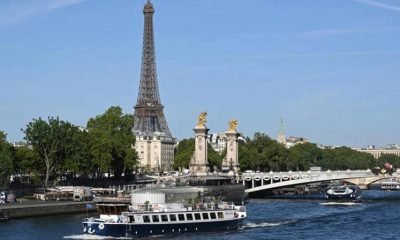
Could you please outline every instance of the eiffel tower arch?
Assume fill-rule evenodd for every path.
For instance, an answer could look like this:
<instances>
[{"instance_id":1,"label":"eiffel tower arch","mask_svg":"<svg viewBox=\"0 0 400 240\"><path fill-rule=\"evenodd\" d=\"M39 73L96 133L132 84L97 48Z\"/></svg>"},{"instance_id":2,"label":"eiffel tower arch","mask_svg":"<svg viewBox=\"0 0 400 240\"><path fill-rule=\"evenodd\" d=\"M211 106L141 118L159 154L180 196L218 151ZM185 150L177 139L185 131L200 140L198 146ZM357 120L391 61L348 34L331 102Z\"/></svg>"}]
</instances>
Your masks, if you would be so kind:
<instances>
[{"instance_id":1,"label":"eiffel tower arch","mask_svg":"<svg viewBox=\"0 0 400 240\"><path fill-rule=\"evenodd\" d=\"M156 67L153 24L153 16L155 11L152 3L148 0L143 9L144 19L144 26L143 43L141 71L138 96L134 113L135 121L133 129L136 139L135 148L139 156L139 167L141 172L156 173L160 173L172 170L174 155L175 140L171 134L163 111L164 107L161 103L159 93Z\"/></svg>"}]
</instances>

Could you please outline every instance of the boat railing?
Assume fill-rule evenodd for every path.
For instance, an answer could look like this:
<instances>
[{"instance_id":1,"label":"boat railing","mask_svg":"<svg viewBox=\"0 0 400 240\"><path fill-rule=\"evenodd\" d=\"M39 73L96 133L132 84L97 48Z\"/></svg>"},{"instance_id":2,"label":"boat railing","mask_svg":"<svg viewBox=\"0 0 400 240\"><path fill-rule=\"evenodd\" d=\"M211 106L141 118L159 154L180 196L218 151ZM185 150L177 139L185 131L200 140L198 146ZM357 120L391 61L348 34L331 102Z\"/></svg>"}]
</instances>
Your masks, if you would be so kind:
<instances>
[{"instance_id":1,"label":"boat railing","mask_svg":"<svg viewBox=\"0 0 400 240\"><path fill-rule=\"evenodd\" d=\"M241 212L246 212L246 206L235 206L235 209Z\"/></svg>"},{"instance_id":2,"label":"boat railing","mask_svg":"<svg viewBox=\"0 0 400 240\"><path fill-rule=\"evenodd\" d=\"M138 204L129 206L129 210L133 212L160 212L183 211L196 211L219 210L237 210L236 206L232 203L223 202L219 202L217 203L208 203L186 204L174 203L152 204Z\"/></svg>"}]
</instances>

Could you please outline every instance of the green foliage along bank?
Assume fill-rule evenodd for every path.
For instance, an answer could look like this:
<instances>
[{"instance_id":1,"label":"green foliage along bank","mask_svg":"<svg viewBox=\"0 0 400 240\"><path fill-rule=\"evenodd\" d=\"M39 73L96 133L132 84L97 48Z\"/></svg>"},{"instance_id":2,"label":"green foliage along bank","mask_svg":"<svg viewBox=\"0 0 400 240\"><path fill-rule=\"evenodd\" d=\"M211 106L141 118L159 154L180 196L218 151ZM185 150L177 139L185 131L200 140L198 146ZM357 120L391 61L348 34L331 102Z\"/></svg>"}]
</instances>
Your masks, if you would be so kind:
<instances>
[{"instance_id":1,"label":"green foliage along bank","mask_svg":"<svg viewBox=\"0 0 400 240\"><path fill-rule=\"evenodd\" d=\"M375 160L371 154L359 152L347 147L341 147L330 149L321 149L315 144L310 143L298 144L288 149L266 135L261 133L255 133L253 139L247 138L245 143L240 143L239 154L241 169L248 169L264 171L305 171L314 166L319 166L325 170L370 169L379 165L380 160ZM397 160L392 162L399 162L400 157L397 157Z\"/></svg>"},{"instance_id":2,"label":"green foliage along bank","mask_svg":"<svg viewBox=\"0 0 400 240\"><path fill-rule=\"evenodd\" d=\"M90 119L85 128L76 126L69 122L62 120L58 117L50 117L46 120L39 118L31 120L23 130L28 146L13 147L7 142L5 133L0 132L0 180L2 185L6 184L12 175L14 181L42 183L47 187L66 177L74 178L78 177L85 178L112 176L119 178L123 175L128 176L136 168L137 155L134 148L135 140L132 130L135 118L130 114L124 114L119 106L109 108L102 114Z\"/></svg>"},{"instance_id":3,"label":"green foliage along bank","mask_svg":"<svg viewBox=\"0 0 400 240\"><path fill-rule=\"evenodd\" d=\"M11 144L6 141L6 135L4 132L0 131L0 182L3 183L7 183L8 177L12 174L13 170L13 161L12 148Z\"/></svg>"},{"instance_id":4,"label":"green foliage along bank","mask_svg":"<svg viewBox=\"0 0 400 240\"><path fill-rule=\"evenodd\" d=\"M283 145L272 139L264 133L255 133L253 138L246 137L246 141L239 141L239 156L240 166L242 170L250 170L267 172L270 171L306 171L315 166L319 166L324 170L371 169L374 167L381 166L386 162L392 163L395 168L400 167L400 157L393 155L382 155L379 159L375 159L371 154L359 152L347 147L341 147L329 149L321 149L316 144L310 143L298 144L288 149ZM184 139L178 143L175 160L175 169L182 167L187 168L194 151L194 139ZM224 156L221 156L213 150L209 152L209 162L210 166L220 166Z\"/></svg>"}]
</instances>

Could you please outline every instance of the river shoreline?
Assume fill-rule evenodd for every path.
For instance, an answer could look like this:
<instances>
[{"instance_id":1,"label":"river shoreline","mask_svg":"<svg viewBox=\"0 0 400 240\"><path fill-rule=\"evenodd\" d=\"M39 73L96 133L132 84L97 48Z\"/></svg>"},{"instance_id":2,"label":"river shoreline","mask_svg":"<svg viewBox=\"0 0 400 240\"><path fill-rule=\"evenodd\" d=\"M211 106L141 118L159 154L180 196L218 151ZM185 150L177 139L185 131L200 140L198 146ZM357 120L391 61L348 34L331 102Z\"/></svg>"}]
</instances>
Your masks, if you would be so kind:
<instances>
[{"instance_id":1,"label":"river shoreline","mask_svg":"<svg viewBox=\"0 0 400 240\"><path fill-rule=\"evenodd\" d=\"M31 200L33 201L28 201L13 203L9 203L0 206L0 212L3 216L7 216L9 219L24 218L44 216L63 214L78 213L83 213L97 211L95 202L91 201L82 202L64 201L51 201Z\"/></svg>"}]
</instances>

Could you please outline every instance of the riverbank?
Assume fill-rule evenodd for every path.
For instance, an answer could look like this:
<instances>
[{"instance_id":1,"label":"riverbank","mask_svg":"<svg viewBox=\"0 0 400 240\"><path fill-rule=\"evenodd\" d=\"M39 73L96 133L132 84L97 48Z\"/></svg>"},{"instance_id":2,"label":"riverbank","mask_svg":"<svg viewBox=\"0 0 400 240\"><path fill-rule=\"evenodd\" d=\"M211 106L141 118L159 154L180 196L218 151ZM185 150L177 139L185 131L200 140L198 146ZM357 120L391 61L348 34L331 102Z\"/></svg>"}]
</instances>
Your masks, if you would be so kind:
<instances>
[{"instance_id":1,"label":"riverbank","mask_svg":"<svg viewBox=\"0 0 400 240\"><path fill-rule=\"evenodd\" d=\"M64 201L63 202L57 201L46 201L34 200L25 201L14 203L9 203L0 206L0 212L3 216L7 216L9 219L22 218L43 216L56 215L60 214L81 213L92 212L97 210L95 202L91 201L82 202Z\"/></svg>"}]
</instances>

